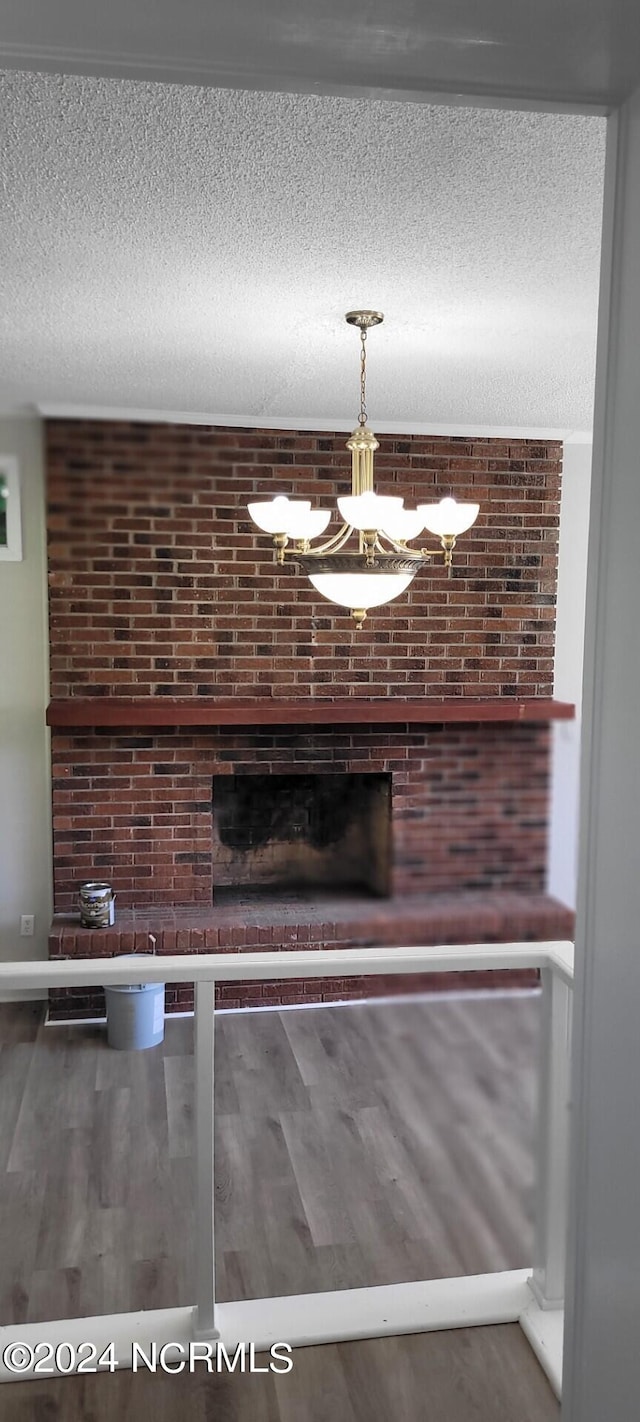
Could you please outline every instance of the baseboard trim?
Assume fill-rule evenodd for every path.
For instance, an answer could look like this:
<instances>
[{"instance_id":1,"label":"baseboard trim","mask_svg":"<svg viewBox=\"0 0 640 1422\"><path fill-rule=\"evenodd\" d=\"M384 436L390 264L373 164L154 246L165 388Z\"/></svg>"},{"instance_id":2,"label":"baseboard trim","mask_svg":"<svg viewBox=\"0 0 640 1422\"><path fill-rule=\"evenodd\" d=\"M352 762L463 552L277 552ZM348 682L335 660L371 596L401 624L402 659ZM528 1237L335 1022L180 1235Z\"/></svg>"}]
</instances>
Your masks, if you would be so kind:
<instances>
[{"instance_id":1,"label":"baseboard trim","mask_svg":"<svg viewBox=\"0 0 640 1422\"><path fill-rule=\"evenodd\" d=\"M328 1009L342 1007L357 1008L374 1005L405 1004L430 1001L448 1001L501 999L519 996L523 997L540 995L540 986L493 989L468 989L398 994L304 1003L276 1004L231 1008L215 1007L216 1015L232 1015L254 1013L304 1011L315 1008ZM170 1017L177 1014L166 1014Z\"/></svg>"},{"instance_id":2,"label":"baseboard trim","mask_svg":"<svg viewBox=\"0 0 640 1422\"><path fill-rule=\"evenodd\" d=\"M221 1342L230 1354L241 1342L252 1343L256 1352L268 1351L274 1343L286 1343L294 1348L388 1336L518 1321L530 1301L528 1269L501 1273L227 1303L216 1306L215 1321ZM69 1376L75 1369L66 1372L70 1352L90 1338L98 1356L113 1342L114 1366L125 1369L134 1367L133 1344L156 1355L166 1343L188 1352L197 1322L194 1308L180 1308L15 1325L0 1328L0 1381L42 1380L42 1372L34 1373L33 1363L17 1372L6 1367L11 1345L21 1345L28 1352L38 1344L51 1345L53 1357L47 1363L48 1376ZM63 1343L62 1368L56 1367L56 1349ZM184 1351L172 1354L179 1359Z\"/></svg>"},{"instance_id":3,"label":"baseboard trim","mask_svg":"<svg viewBox=\"0 0 640 1422\"><path fill-rule=\"evenodd\" d=\"M292 1349L389 1336L519 1322L557 1397L561 1397L564 1311L541 1309L530 1292L530 1270L505 1272L218 1304L215 1310L215 1323L220 1342L231 1357L239 1344L253 1345L254 1352L265 1353L276 1343L287 1343ZM23 1347L22 1358L41 1344L37 1357L42 1362L44 1348L51 1347L51 1361L47 1360L47 1376L71 1376L77 1368L68 1366L71 1352L77 1365L77 1351L90 1338L98 1359L111 1343L113 1366L124 1370L134 1368L134 1343L149 1357L157 1356L166 1345L176 1345L168 1355L173 1362L189 1356L189 1347L197 1339L197 1310L185 1307L5 1326L0 1329L0 1381L42 1380L42 1370L35 1374L32 1364L10 1370L11 1345ZM61 1369L56 1366L57 1348L62 1344Z\"/></svg>"},{"instance_id":4,"label":"baseboard trim","mask_svg":"<svg viewBox=\"0 0 640 1422\"><path fill-rule=\"evenodd\" d=\"M233 1008L215 1007L215 1016L227 1015L232 1016L259 1013L279 1013L343 1007L355 1008L374 1005L405 1004L430 1001L498 1000L519 997L539 996L541 989L537 986L499 989L470 989L390 995L382 997L371 997L291 1004L270 1004ZM106 1025L106 1016L77 1018L51 1018L48 1008L44 1025L51 1027L93 1025ZM165 1022L194 1017L194 1010L170 1012L165 1014Z\"/></svg>"},{"instance_id":5,"label":"baseboard trim","mask_svg":"<svg viewBox=\"0 0 640 1422\"><path fill-rule=\"evenodd\" d=\"M564 1328L564 1308L543 1310L532 1296L526 1308L520 1316L519 1323L549 1380L557 1398L561 1399L562 1385L563 1344Z\"/></svg>"},{"instance_id":6,"label":"baseboard trim","mask_svg":"<svg viewBox=\"0 0 640 1422\"><path fill-rule=\"evenodd\" d=\"M26 1001L47 1001L48 997L48 990L45 988L21 989L12 990L8 989L0 990L0 1003L16 1003Z\"/></svg>"}]
</instances>

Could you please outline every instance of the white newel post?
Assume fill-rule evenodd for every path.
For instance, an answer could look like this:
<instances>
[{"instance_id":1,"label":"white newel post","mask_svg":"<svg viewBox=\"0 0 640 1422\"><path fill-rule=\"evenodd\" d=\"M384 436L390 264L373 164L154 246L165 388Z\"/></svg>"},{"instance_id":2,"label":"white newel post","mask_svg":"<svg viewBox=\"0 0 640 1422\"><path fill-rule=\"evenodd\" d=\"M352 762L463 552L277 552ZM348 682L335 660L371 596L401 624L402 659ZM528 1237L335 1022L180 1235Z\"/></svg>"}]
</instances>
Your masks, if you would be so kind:
<instances>
[{"instance_id":1,"label":"white newel post","mask_svg":"<svg viewBox=\"0 0 640 1422\"><path fill-rule=\"evenodd\" d=\"M196 1205L195 1209L196 1307L194 1314L194 1337L198 1339L216 1339L219 1335L215 1322L215 1245L214 1222L215 1197L214 1162L214 1035L215 981L209 980L195 983L195 1050L194 1054L195 1098Z\"/></svg>"},{"instance_id":2,"label":"white newel post","mask_svg":"<svg viewBox=\"0 0 640 1422\"><path fill-rule=\"evenodd\" d=\"M587 602L578 917L576 939L570 1221L562 1417L565 1422L631 1422L640 1416L640 89L610 119L605 188L605 213Z\"/></svg>"},{"instance_id":3,"label":"white newel post","mask_svg":"<svg viewBox=\"0 0 640 1422\"><path fill-rule=\"evenodd\" d=\"M566 1251L569 1111L569 1058L571 1015L571 989L550 967L542 971L542 1019L541 1024L536 1197L536 1221L532 1289L538 1303L543 1309L562 1308L564 1298Z\"/></svg>"}]
</instances>

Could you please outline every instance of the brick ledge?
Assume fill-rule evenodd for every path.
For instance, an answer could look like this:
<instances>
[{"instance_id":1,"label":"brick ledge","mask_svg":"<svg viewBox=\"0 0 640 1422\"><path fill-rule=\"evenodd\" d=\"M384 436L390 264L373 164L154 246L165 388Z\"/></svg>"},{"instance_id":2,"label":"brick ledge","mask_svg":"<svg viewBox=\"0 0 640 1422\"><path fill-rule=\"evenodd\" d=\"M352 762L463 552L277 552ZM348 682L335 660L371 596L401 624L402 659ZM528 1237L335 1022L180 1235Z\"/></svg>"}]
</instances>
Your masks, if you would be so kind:
<instances>
[{"instance_id":1,"label":"brick ledge","mask_svg":"<svg viewBox=\"0 0 640 1422\"><path fill-rule=\"evenodd\" d=\"M349 946L398 946L419 944L561 940L573 938L574 918L572 911L543 893L464 892L382 900L337 899L315 904L248 904L222 907L122 910L114 928L102 930L81 929L76 915L55 917L49 940L50 957L110 957L124 952L149 951L149 934L156 936L158 953L260 950ZM538 980L534 969L481 973L418 974L414 976L280 981L218 985L218 1004L231 1007L343 1000L392 993L474 987L530 986ZM103 995L72 989L56 991L51 1014L56 1017L91 1015L104 1010ZM192 985L177 985L167 989L167 1010L182 1010L192 1005Z\"/></svg>"}]
</instances>

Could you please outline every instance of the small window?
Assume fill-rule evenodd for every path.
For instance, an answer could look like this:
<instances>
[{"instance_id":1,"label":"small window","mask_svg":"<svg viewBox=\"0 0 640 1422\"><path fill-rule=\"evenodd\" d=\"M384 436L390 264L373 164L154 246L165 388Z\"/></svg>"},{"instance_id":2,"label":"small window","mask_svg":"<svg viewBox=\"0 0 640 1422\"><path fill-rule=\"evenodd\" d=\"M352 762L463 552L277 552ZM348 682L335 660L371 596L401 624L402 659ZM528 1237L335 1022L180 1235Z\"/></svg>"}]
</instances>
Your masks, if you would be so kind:
<instances>
[{"instance_id":1,"label":"small window","mask_svg":"<svg viewBox=\"0 0 640 1422\"><path fill-rule=\"evenodd\" d=\"M18 561L22 559L21 516L20 505L20 488L17 462L13 457L0 455L0 560Z\"/></svg>"}]
</instances>

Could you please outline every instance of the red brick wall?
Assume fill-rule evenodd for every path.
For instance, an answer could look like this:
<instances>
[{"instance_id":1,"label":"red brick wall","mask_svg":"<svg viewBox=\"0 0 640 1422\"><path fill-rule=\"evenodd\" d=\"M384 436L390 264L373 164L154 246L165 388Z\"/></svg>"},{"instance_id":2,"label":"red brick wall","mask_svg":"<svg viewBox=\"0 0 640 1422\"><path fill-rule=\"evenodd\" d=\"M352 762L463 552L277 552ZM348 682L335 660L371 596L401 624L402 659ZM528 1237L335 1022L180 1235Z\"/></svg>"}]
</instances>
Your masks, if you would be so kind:
<instances>
[{"instance_id":1,"label":"red brick wall","mask_svg":"<svg viewBox=\"0 0 640 1422\"><path fill-rule=\"evenodd\" d=\"M212 776L227 773L299 773L312 770L392 772L393 892L401 895L449 890L511 889L530 892L543 890L546 852L549 727L545 724L479 723L461 726L336 728L273 732L163 731L132 735L110 731L53 734L55 905L57 913L74 909L79 881L97 876L114 884L120 908L148 905L203 905L211 902L216 877L212 859Z\"/></svg>"},{"instance_id":2,"label":"red brick wall","mask_svg":"<svg viewBox=\"0 0 640 1422\"><path fill-rule=\"evenodd\" d=\"M52 421L47 426L52 697L247 696L294 698L547 697L552 683L561 445L529 442L382 436L377 462L378 488L405 494L408 502L436 500L446 493L481 502L479 521L461 540L451 581L438 562L419 574L407 596L372 613L362 632L355 633L348 614L322 601L300 573L275 569L269 538L254 531L246 512L247 500L285 490L327 505L349 486L349 459L343 436L99 422ZM274 770L392 771L395 893L486 888L540 891L544 878L548 734L546 726L476 724L409 730L405 727L265 733L163 732L131 735L104 731L53 734L55 898L57 912L74 909L77 882L98 875L112 882L123 906L211 903L211 781L214 774Z\"/></svg>"},{"instance_id":3,"label":"red brick wall","mask_svg":"<svg viewBox=\"0 0 640 1422\"><path fill-rule=\"evenodd\" d=\"M461 541L450 581L438 561L420 574L406 596L375 612L357 635L347 614L321 600L300 573L275 570L269 539L253 530L245 503L283 490L328 506L350 486L345 436L58 420L48 423L51 697L238 696L284 698L548 697L552 688L561 445L532 442L382 437L376 466L379 491L403 492L409 502L436 500L446 493L481 503L479 522ZM302 942L425 942L559 935L551 904L538 902L544 884L549 730L541 723L448 725L246 731L53 732L55 910L75 912L77 882L100 874L117 890L118 931L87 948L87 933L60 919L52 938L52 953L116 952L147 941L150 924L166 952L182 946L187 912L206 915L187 931L190 952L225 930L209 911L213 888L211 841L212 777L218 773L390 770L393 780L394 900L384 918L371 905L355 923L305 928ZM228 985L220 994L231 1003L368 993L372 984L353 979L343 982ZM234 948L261 943L264 930L241 919L231 931ZM72 990L59 1011L95 1010ZM284 945L289 936L274 922L267 942ZM187 989L175 989L171 1005L187 1005ZM173 927L164 919L177 906Z\"/></svg>"},{"instance_id":4,"label":"red brick wall","mask_svg":"<svg viewBox=\"0 0 640 1422\"><path fill-rule=\"evenodd\" d=\"M163 425L54 421L47 424L52 696L178 696L355 697L550 696L552 682L561 445L534 442L381 436L376 462L379 492L404 492L408 503L436 500L446 493L481 503L477 525L459 541L453 577L448 582L438 561L419 574L406 596L372 613L361 633L354 633L348 614L324 602L299 572L274 568L270 539L253 528L245 509L248 499L285 491L329 507L350 485L345 435L305 434Z\"/></svg>"}]
</instances>

